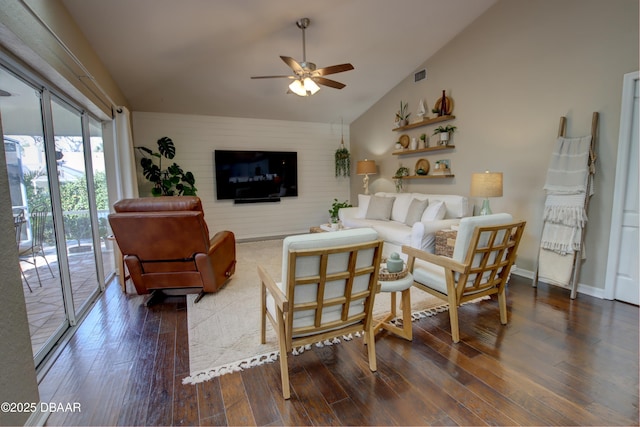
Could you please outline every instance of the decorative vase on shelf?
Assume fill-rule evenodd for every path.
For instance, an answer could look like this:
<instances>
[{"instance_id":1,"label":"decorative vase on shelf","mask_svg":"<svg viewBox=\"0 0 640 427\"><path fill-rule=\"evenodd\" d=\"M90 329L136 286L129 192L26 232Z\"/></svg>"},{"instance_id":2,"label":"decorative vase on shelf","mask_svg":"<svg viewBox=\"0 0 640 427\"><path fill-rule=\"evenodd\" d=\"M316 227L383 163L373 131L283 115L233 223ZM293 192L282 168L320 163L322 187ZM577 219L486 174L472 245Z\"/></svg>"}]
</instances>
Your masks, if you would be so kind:
<instances>
[{"instance_id":1,"label":"decorative vase on shelf","mask_svg":"<svg viewBox=\"0 0 640 427\"><path fill-rule=\"evenodd\" d=\"M423 100L420 100L416 114L417 118L418 116L419 121L423 121L425 117L426 113L425 105Z\"/></svg>"},{"instance_id":2,"label":"decorative vase on shelf","mask_svg":"<svg viewBox=\"0 0 640 427\"><path fill-rule=\"evenodd\" d=\"M410 148L411 150L415 150L418 149L418 143L416 138L415 137L411 139Z\"/></svg>"},{"instance_id":3,"label":"decorative vase on shelf","mask_svg":"<svg viewBox=\"0 0 640 427\"><path fill-rule=\"evenodd\" d=\"M447 115L447 103L445 90L443 90L442 93L441 103L440 110L440 114L438 115L442 116Z\"/></svg>"}]
</instances>

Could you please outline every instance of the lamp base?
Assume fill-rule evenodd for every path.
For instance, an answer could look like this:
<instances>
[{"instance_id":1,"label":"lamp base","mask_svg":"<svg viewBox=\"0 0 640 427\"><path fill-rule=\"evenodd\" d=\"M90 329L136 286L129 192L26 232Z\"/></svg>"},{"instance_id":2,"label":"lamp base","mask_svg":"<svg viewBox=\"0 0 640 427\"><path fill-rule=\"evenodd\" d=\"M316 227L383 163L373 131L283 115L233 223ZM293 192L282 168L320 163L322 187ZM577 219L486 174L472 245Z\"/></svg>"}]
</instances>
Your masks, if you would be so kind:
<instances>
[{"instance_id":1,"label":"lamp base","mask_svg":"<svg viewBox=\"0 0 640 427\"><path fill-rule=\"evenodd\" d=\"M482 207L480 211L480 215L488 215L492 214L491 208L490 207L489 200L487 197L483 202Z\"/></svg>"},{"instance_id":2,"label":"lamp base","mask_svg":"<svg viewBox=\"0 0 640 427\"><path fill-rule=\"evenodd\" d=\"M368 174L365 174L364 178L363 176L363 185L364 193L365 195L369 195L369 188L368 190L369 179Z\"/></svg>"}]
</instances>

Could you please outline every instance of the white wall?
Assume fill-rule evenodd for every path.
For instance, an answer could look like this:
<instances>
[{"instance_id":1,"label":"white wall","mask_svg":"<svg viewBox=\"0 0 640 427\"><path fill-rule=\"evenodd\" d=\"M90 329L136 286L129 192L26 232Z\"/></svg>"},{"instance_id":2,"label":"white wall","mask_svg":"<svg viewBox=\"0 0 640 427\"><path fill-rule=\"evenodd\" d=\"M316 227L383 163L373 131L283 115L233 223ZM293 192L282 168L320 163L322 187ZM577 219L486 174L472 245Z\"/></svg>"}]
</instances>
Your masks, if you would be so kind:
<instances>
[{"instance_id":1,"label":"white wall","mask_svg":"<svg viewBox=\"0 0 640 427\"><path fill-rule=\"evenodd\" d=\"M349 178L335 178L334 154L341 141L341 123L312 123L156 113L134 112L132 120L135 145L147 147L157 151L156 141L163 136L171 137L176 146L175 162L185 170L193 172L196 178L197 194L202 200L206 220L212 234L221 230L232 230L238 239L249 239L308 232L310 226L328 222L328 211L335 197L342 201L349 199ZM282 198L280 203L235 204L229 200L217 201L215 197L215 176L213 154L215 149L294 151L298 152L298 178L299 196L295 198ZM150 195L150 187L140 173L138 178L141 196ZM348 126L344 127L345 146L349 146Z\"/></svg>"},{"instance_id":2,"label":"white wall","mask_svg":"<svg viewBox=\"0 0 640 427\"><path fill-rule=\"evenodd\" d=\"M600 120L595 195L591 201L587 231L587 260L581 270L581 282L598 293L604 285L616 159L623 74L638 70L638 0L501 0L425 63L428 78L416 84L411 74L351 125L351 146L354 159L374 158L379 166L379 174L370 178L372 191L395 191L391 178L401 162L412 170L419 157L428 158L431 163L441 158L450 158L454 180L407 181L407 192L469 194L471 173L487 170L504 172L504 197L490 200L493 212L506 211L528 222L518 256L518 267L527 270L534 269L542 224L541 219L545 195L542 189L549 160L555 142L560 116L568 117L567 136L581 136L590 132L592 112L600 112ZM431 108L443 89L454 99L456 120L450 123L458 127L453 139L456 149L436 155L400 157L390 155L399 134L392 131L392 122L401 100L408 102L414 117L419 99L424 98ZM417 136L422 132L433 132L433 126L409 131L410 136ZM352 200L360 190L360 182L353 180L351 188Z\"/></svg>"}]
</instances>

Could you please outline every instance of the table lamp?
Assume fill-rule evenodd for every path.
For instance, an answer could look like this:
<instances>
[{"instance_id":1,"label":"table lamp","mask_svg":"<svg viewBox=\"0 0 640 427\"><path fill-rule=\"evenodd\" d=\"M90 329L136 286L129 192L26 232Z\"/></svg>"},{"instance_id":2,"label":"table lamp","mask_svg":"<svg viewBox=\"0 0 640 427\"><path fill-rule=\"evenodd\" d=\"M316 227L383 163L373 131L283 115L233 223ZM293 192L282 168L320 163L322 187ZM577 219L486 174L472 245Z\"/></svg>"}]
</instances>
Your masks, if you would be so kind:
<instances>
[{"instance_id":1,"label":"table lamp","mask_svg":"<svg viewBox=\"0 0 640 427\"><path fill-rule=\"evenodd\" d=\"M377 174L375 161L365 159L365 160L357 162L357 166L356 171L357 175L364 175L363 182L364 194L367 195L369 194L368 186L369 180L369 174Z\"/></svg>"},{"instance_id":2,"label":"table lamp","mask_svg":"<svg viewBox=\"0 0 640 427\"><path fill-rule=\"evenodd\" d=\"M480 211L480 215L487 215L492 214L489 202L489 197L501 197L503 194L503 173L499 172L491 172L487 171L483 173L472 173L470 196L475 197L485 197Z\"/></svg>"}]
</instances>

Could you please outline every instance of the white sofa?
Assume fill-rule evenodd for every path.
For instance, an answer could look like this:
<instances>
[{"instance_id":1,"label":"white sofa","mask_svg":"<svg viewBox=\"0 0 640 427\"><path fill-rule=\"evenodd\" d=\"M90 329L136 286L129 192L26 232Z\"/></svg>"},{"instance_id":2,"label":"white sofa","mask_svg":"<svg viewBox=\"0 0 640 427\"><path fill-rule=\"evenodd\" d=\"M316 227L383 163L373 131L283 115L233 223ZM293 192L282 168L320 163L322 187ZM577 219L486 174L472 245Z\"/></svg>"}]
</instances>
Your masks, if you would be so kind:
<instances>
[{"instance_id":1,"label":"white sofa","mask_svg":"<svg viewBox=\"0 0 640 427\"><path fill-rule=\"evenodd\" d=\"M344 227L354 228L369 227L375 229L384 241L383 255L387 256L392 252L402 253L401 248L403 244L424 250L431 253L435 252L435 231L446 229L459 223L460 218L469 216L468 198L464 196L414 193L390 193L380 192L371 196L362 194L358 196L358 207L340 209L339 216ZM427 201L426 209L419 216L419 221L417 215L420 211L419 202ZM394 198L391 200L385 200L381 198ZM407 218L410 213L413 218Z\"/></svg>"}]
</instances>

